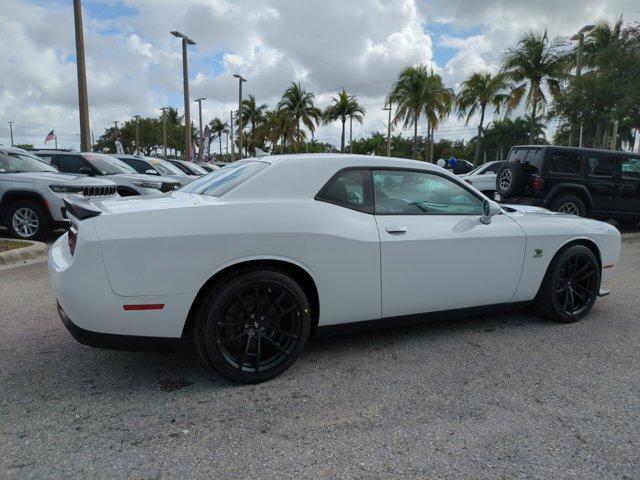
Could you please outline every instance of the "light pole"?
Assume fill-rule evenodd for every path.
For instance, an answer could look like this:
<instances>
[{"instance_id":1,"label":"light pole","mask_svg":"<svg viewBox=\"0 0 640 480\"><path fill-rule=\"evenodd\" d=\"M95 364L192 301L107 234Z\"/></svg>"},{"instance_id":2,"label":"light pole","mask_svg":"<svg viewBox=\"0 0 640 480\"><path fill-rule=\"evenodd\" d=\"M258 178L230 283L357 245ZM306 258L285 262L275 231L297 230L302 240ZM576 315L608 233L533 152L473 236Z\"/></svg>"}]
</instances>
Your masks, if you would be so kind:
<instances>
[{"instance_id":1,"label":"light pole","mask_svg":"<svg viewBox=\"0 0 640 480\"><path fill-rule=\"evenodd\" d=\"M88 100L85 59L81 0L74 0L73 4L74 8L75 38L78 87L79 112L80 122L80 137L81 151L88 151L90 147L90 131L88 105Z\"/></svg>"},{"instance_id":2,"label":"light pole","mask_svg":"<svg viewBox=\"0 0 640 480\"><path fill-rule=\"evenodd\" d=\"M242 159L243 138L242 111L242 84L247 81L247 80L238 74L234 74L233 76L238 79L239 85L239 105L238 112L237 116L239 124L238 130L239 142L239 158Z\"/></svg>"},{"instance_id":3,"label":"light pole","mask_svg":"<svg viewBox=\"0 0 640 480\"><path fill-rule=\"evenodd\" d=\"M206 97L200 97L193 101L198 103L199 111L199 157L200 161L203 161L203 156L204 142L203 136L202 113L202 101L206 100Z\"/></svg>"},{"instance_id":4,"label":"light pole","mask_svg":"<svg viewBox=\"0 0 640 480\"><path fill-rule=\"evenodd\" d=\"M139 154L140 149L139 148L139 121L140 115L134 115L135 121L135 132L136 136L135 145L136 145L135 150L135 154Z\"/></svg>"},{"instance_id":5,"label":"light pole","mask_svg":"<svg viewBox=\"0 0 640 480\"><path fill-rule=\"evenodd\" d=\"M185 159L188 160L191 156L191 133L190 129L191 125L190 115L189 92L188 63L188 58L187 45L195 45L196 43L187 36L180 32L176 31L171 31L171 34L176 37L181 38L182 44L183 77L183 79L185 118Z\"/></svg>"},{"instance_id":6,"label":"light pole","mask_svg":"<svg viewBox=\"0 0 640 480\"><path fill-rule=\"evenodd\" d=\"M158 109L162 111L162 122L163 144L163 158L165 158L166 160L167 154L167 142L166 121L166 111L169 110L169 107L162 107Z\"/></svg>"},{"instance_id":7,"label":"light pole","mask_svg":"<svg viewBox=\"0 0 640 480\"><path fill-rule=\"evenodd\" d=\"M230 125L231 145L231 161L233 162L235 159L234 135L233 120L234 115L234 111L232 109L230 112Z\"/></svg>"},{"instance_id":8,"label":"light pole","mask_svg":"<svg viewBox=\"0 0 640 480\"><path fill-rule=\"evenodd\" d=\"M579 30L577 34L574 35L569 39L573 41L578 41L576 64L576 78L579 78L581 76L582 64L582 58L584 43L584 35L596 27L593 25L585 25ZM581 122L580 126L579 141L579 147L583 147L583 126ZM570 131L569 146L573 146L573 142L574 126L571 124Z\"/></svg>"},{"instance_id":9,"label":"light pole","mask_svg":"<svg viewBox=\"0 0 640 480\"><path fill-rule=\"evenodd\" d=\"M390 105L382 109L385 111L388 111L387 138L387 157L390 157L391 147L391 112L392 110Z\"/></svg>"},{"instance_id":10,"label":"light pole","mask_svg":"<svg viewBox=\"0 0 640 480\"><path fill-rule=\"evenodd\" d=\"M14 144L13 127L14 122L12 121L8 121L9 125L10 125L10 129L11 145L13 148Z\"/></svg>"},{"instance_id":11,"label":"light pole","mask_svg":"<svg viewBox=\"0 0 640 480\"><path fill-rule=\"evenodd\" d=\"M349 153L353 153L351 152L352 136L352 115L349 115Z\"/></svg>"}]
</instances>

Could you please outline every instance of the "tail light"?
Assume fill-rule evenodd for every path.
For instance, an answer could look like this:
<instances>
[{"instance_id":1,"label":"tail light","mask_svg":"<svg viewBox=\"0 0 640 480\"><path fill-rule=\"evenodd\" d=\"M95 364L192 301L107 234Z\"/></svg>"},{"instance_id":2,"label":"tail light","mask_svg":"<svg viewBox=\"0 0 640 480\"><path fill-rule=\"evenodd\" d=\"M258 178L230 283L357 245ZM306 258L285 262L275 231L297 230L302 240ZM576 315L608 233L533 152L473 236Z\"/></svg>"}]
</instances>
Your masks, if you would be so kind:
<instances>
[{"instance_id":1,"label":"tail light","mask_svg":"<svg viewBox=\"0 0 640 480\"><path fill-rule=\"evenodd\" d=\"M534 177L531 181L531 188L535 190L542 190L544 187L544 179L540 177Z\"/></svg>"},{"instance_id":2,"label":"tail light","mask_svg":"<svg viewBox=\"0 0 640 480\"><path fill-rule=\"evenodd\" d=\"M75 228L71 227L68 232L68 244L71 255L73 255L75 251L77 239L77 232Z\"/></svg>"}]
</instances>

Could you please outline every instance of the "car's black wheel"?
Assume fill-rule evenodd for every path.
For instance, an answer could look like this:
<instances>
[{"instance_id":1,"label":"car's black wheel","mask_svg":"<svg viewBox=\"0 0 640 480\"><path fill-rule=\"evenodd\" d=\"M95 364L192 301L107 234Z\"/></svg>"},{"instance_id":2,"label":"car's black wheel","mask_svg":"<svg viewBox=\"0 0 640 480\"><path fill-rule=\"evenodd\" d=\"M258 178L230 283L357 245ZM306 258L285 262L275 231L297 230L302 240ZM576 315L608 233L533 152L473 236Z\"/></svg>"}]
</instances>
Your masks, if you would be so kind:
<instances>
[{"instance_id":1,"label":"car's black wheel","mask_svg":"<svg viewBox=\"0 0 640 480\"><path fill-rule=\"evenodd\" d=\"M581 198L572 194L564 194L553 200L551 204L551 210L562 213L570 214L584 217L586 214L586 206Z\"/></svg>"},{"instance_id":2,"label":"car's black wheel","mask_svg":"<svg viewBox=\"0 0 640 480\"><path fill-rule=\"evenodd\" d=\"M255 270L245 270L226 277L215 284L206 294L197 314L194 338L198 352L207 364L220 374L230 380L241 383L257 383L273 378L286 370L300 355L309 337L312 323L311 310L306 294L295 281L282 272L267 268Z\"/></svg>"},{"instance_id":3,"label":"car's black wheel","mask_svg":"<svg viewBox=\"0 0 640 480\"><path fill-rule=\"evenodd\" d=\"M583 245L574 245L563 250L556 255L549 266L539 291L534 301L534 308L538 314L549 319L567 323L580 320L589 313L599 293L601 274L599 263L591 250Z\"/></svg>"},{"instance_id":4,"label":"car's black wheel","mask_svg":"<svg viewBox=\"0 0 640 480\"><path fill-rule=\"evenodd\" d=\"M506 198L518 195L521 192L525 185L526 173L521 163L517 162L508 162L499 169L496 176L496 191L501 197Z\"/></svg>"},{"instance_id":5,"label":"car's black wheel","mask_svg":"<svg viewBox=\"0 0 640 480\"><path fill-rule=\"evenodd\" d=\"M51 232L51 228L44 208L37 202L33 200L23 200L17 202L9 207L7 214L7 225L11 234L15 237L25 240L44 240L50 236Z\"/></svg>"}]
</instances>

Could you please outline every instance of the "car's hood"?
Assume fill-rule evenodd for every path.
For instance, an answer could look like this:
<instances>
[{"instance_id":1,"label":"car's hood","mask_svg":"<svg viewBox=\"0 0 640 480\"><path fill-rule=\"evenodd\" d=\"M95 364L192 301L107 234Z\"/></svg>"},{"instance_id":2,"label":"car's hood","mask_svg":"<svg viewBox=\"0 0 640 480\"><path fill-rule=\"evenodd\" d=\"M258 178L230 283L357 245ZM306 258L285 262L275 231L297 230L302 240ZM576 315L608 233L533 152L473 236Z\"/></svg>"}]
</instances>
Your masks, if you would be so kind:
<instances>
[{"instance_id":1,"label":"car's hood","mask_svg":"<svg viewBox=\"0 0 640 480\"><path fill-rule=\"evenodd\" d=\"M100 186L111 185L115 184L107 179L89 177L85 175L80 175L50 172L25 172L23 173L5 173L0 175L0 179L10 180L16 182L25 183L29 183L35 180L47 182L52 185L67 185L90 186Z\"/></svg>"},{"instance_id":2,"label":"car's hood","mask_svg":"<svg viewBox=\"0 0 640 480\"><path fill-rule=\"evenodd\" d=\"M566 216L566 214L551 211L547 209L540 207L526 205L510 204L501 204L502 207L506 209L508 213L534 214L541 215L559 215Z\"/></svg>"},{"instance_id":3,"label":"car's hood","mask_svg":"<svg viewBox=\"0 0 640 480\"><path fill-rule=\"evenodd\" d=\"M174 209L220 202L217 198L174 191L165 194L155 195L146 195L126 197L92 202L95 205L105 214L119 214L166 209Z\"/></svg>"},{"instance_id":4,"label":"car's hood","mask_svg":"<svg viewBox=\"0 0 640 480\"><path fill-rule=\"evenodd\" d=\"M103 178L111 179L115 181L119 180L128 181L141 181L162 182L162 177L157 175L137 174L132 173L130 174L121 174L107 175Z\"/></svg>"},{"instance_id":5,"label":"car's hood","mask_svg":"<svg viewBox=\"0 0 640 480\"><path fill-rule=\"evenodd\" d=\"M160 177L156 177L162 179L166 181L177 181L181 183L183 185L185 185L196 179L198 177L186 175L179 175L175 174L177 175L163 175Z\"/></svg>"}]
</instances>

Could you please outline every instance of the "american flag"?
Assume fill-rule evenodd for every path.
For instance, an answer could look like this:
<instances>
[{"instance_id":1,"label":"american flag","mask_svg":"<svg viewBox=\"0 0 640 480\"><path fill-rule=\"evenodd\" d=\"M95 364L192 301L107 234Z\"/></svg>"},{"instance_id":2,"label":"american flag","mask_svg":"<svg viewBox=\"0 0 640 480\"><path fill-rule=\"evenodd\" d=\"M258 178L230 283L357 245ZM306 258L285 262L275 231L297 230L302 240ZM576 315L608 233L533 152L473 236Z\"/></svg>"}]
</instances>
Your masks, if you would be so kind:
<instances>
[{"instance_id":1,"label":"american flag","mask_svg":"<svg viewBox=\"0 0 640 480\"><path fill-rule=\"evenodd\" d=\"M55 140L56 137L54 131L55 130L51 130L47 135L44 142L45 144L49 141Z\"/></svg>"}]
</instances>

